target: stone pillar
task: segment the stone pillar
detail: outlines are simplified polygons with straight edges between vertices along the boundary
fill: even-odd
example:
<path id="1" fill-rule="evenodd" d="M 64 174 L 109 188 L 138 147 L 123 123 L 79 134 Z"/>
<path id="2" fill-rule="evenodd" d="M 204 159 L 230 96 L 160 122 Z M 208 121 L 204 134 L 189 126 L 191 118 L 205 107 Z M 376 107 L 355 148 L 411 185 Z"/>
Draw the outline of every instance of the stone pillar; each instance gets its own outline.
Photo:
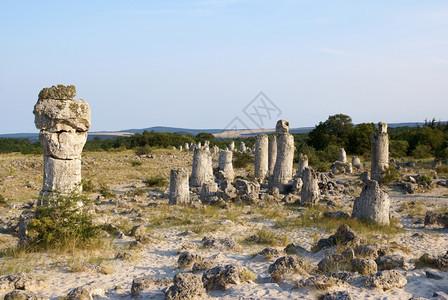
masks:
<path id="1" fill-rule="evenodd" d="M 190 186 L 195 187 L 202 187 L 203 184 L 209 181 L 214 181 L 212 166 L 212 159 L 210 153 L 201 149 L 195 149 L 193 159 L 193 166 L 190 181 Z"/>
<path id="2" fill-rule="evenodd" d="M 231 150 L 221 150 L 219 153 L 218 177 L 223 180 L 226 180 L 233 181 L 234 179 L 235 174 L 234 173 L 232 161 L 233 153 Z"/>
<path id="3" fill-rule="evenodd" d="M 380 182 L 382 182 L 383 177 L 385 169 L 389 167 L 389 140 L 387 130 L 387 124 L 381 122 L 377 124 L 379 128 L 377 133 L 371 133 L 371 179 Z"/>
<path id="4" fill-rule="evenodd" d="M 257 136 L 255 147 L 255 163 L 254 161 L 255 169 L 255 179 L 259 180 L 260 182 L 264 181 L 268 171 L 268 136 L 264 134 L 261 134 Z"/>
<path id="5" fill-rule="evenodd" d="M 347 157 L 346 152 L 344 148 L 340 148 L 340 150 L 339 161 L 343 163 L 347 163 Z"/>
<path id="6" fill-rule="evenodd" d="M 185 143 L 184 146 L 185 151 L 189 151 L 190 147 L 189 143 Z"/>
<path id="7" fill-rule="evenodd" d="M 378 224 L 383 225 L 389 225 L 389 220 L 390 200 L 387 193 L 381 189 L 377 181 L 373 180 L 368 180 L 361 193 L 360 196 L 355 199 L 353 208 L 352 217 L 371 221 Z"/>
<path id="8" fill-rule="evenodd" d="M 303 182 L 301 193 L 301 204 L 308 206 L 312 206 L 318 203 L 320 194 L 318 183 L 319 182 L 318 175 L 311 167 L 305 167 L 304 169 L 302 178 Z"/>
<path id="9" fill-rule="evenodd" d="M 34 107 L 35 123 L 36 127 L 40 130 L 39 139 L 42 146 L 44 158 L 44 167 L 43 186 L 39 196 L 46 197 L 55 192 L 65 195 L 75 192 L 82 192 L 81 179 L 81 156 L 82 150 L 87 139 L 87 131 L 89 130 L 91 122 L 90 107 L 86 101 L 78 99 L 73 99 L 77 93 L 74 85 L 69 86 L 59 85 L 48 88 L 44 88 L 39 94 L 37 103 Z"/>
<path id="10" fill-rule="evenodd" d="M 277 187 L 281 193 L 285 193 L 285 186 L 292 180 L 293 172 L 294 141 L 293 136 L 289 132 L 289 123 L 283 120 L 279 120 L 276 125 L 277 139 L 277 155 L 276 162 L 274 168 L 274 172 L 272 180 L 272 187 Z"/>
<path id="11" fill-rule="evenodd" d="M 352 159 L 352 165 L 355 167 L 361 167 L 362 165 L 359 157 L 355 156 L 353 156 Z"/>
<path id="12" fill-rule="evenodd" d="M 303 174 L 305 168 L 308 167 L 308 159 L 307 155 L 301 154 L 299 154 L 298 168 L 298 172 L 297 176 L 300 178 L 302 178 Z"/>
<path id="13" fill-rule="evenodd" d="M 187 168 L 179 168 L 177 169 L 172 169 L 170 173 L 170 177 L 169 200 L 169 204 L 175 205 L 176 204 L 190 204 L 189 183 L 189 176 Z"/>
<path id="14" fill-rule="evenodd" d="M 273 174 L 275 164 L 277 156 L 277 138 L 276 136 L 272 136 L 272 137 L 269 141 L 269 147 L 268 166 L 268 172 L 269 176 L 272 176 Z"/>
<path id="15" fill-rule="evenodd" d="M 241 142 L 240 145 L 240 152 L 245 153 L 246 151 L 246 146 L 244 142 Z"/>
<path id="16" fill-rule="evenodd" d="M 229 143 L 228 147 L 230 151 L 234 151 L 235 149 L 235 143 L 236 142 L 233 141 L 229 142 Z"/>
<path id="17" fill-rule="evenodd" d="M 180 151 L 183 151 L 183 146 L 181 145 L 179 146 L 178 147 L 177 149 Z"/>

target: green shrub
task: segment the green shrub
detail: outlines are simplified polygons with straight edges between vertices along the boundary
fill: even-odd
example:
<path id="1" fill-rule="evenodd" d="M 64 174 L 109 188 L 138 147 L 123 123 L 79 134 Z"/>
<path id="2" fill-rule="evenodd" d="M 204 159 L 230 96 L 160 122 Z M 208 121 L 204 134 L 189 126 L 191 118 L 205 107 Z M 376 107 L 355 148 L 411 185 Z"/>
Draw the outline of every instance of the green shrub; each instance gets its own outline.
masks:
<path id="1" fill-rule="evenodd" d="M 408 154 L 407 153 L 409 147 L 409 143 L 405 140 L 391 140 L 390 143 L 390 150 L 391 156 L 396 158 L 400 157 L 404 157 Z"/>
<path id="2" fill-rule="evenodd" d="M 43 248 L 81 248 L 91 243 L 98 235 L 99 231 L 99 227 L 93 225 L 92 217 L 83 212 L 79 203 L 87 204 L 88 201 L 86 197 L 74 194 L 67 196 L 56 195 L 50 198 L 42 199 L 48 204 L 44 206 L 37 206 L 35 210 L 35 217 L 31 219 L 28 228 L 31 238 L 29 246 Z"/>
<path id="3" fill-rule="evenodd" d="M 395 165 L 392 164 L 388 167 L 390 168 L 386 168 L 385 173 L 383 177 L 383 182 L 384 184 L 388 184 L 393 182 L 399 178 L 400 178 L 400 174 L 396 168 Z"/>
<path id="4" fill-rule="evenodd" d="M 141 166 L 143 163 L 142 162 L 137 160 L 133 160 L 132 162 L 131 160 L 131 166 L 134 167 Z"/>
<path id="5" fill-rule="evenodd" d="M 424 145 L 420 144 L 416 146 L 416 147 L 412 152 L 412 156 L 414 156 L 416 158 L 427 158 L 432 156 L 431 149 L 432 148 L 428 145 Z"/>
<path id="6" fill-rule="evenodd" d="M 112 198 L 116 196 L 111 192 L 111 191 L 108 185 L 104 183 L 101 183 L 98 191 L 103 197 L 108 198 Z"/>
<path id="7" fill-rule="evenodd" d="M 149 187 L 162 187 L 167 185 L 168 183 L 167 179 L 165 177 L 158 175 L 157 176 L 149 177 L 144 180 L 143 181 L 144 184 Z"/>
<path id="8" fill-rule="evenodd" d="M 426 175 L 422 175 L 418 177 L 418 182 L 421 183 L 426 183 L 429 187 L 432 183 L 432 180 L 430 176 Z"/>
<path id="9" fill-rule="evenodd" d="M 244 168 L 254 161 L 253 157 L 250 154 L 246 153 L 239 152 L 235 152 L 234 155 L 233 162 L 233 166 L 236 168 Z"/>
<path id="10" fill-rule="evenodd" d="M 436 172 L 439 174 L 448 174 L 448 165 L 443 165 L 436 167 Z"/>
<path id="11" fill-rule="evenodd" d="M 7 206 L 8 203 L 7 202 L 5 198 L 1 193 L 0 196 L 0 206 Z"/>
<path id="12" fill-rule="evenodd" d="M 84 177 L 81 181 L 82 189 L 84 192 L 92 192 L 94 189 L 95 188 L 93 182 L 92 183 L 91 179 L 84 179 Z"/>
<path id="13" fill-rule="evenodd" d="M 140 147 L 136 147 L 134 150 L 135 154 L 139 156 L 144 155 L 148 155 L 153 153 L 153 148 L 148 145 L 147 145 Z"/>

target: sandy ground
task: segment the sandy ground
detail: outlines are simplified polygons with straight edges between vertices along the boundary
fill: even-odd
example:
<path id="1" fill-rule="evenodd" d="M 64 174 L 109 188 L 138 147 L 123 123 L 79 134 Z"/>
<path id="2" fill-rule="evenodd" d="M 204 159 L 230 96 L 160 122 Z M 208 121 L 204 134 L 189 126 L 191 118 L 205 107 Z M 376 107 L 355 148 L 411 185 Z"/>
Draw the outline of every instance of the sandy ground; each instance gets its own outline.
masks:
<path id="1" fill-rule="evenodd" d="M 244 239 L 260 229 L 266 229 L 288 237 L 291 242 L 310 251 L 318 238 L 327 237 L 335 231 L 316 227 L 279 228 L 275 227 L 275 219 L 244 205 L 233 222 L 226 217 L 235 207 L 218 210 L 215 215 L 196 224 L 205 227 L 201 232 L 195 233 L 192 225 L 166 226 L 151 226 L 149 233 L 153 238 L 151 242 L 136 250 L 128 250 L 127 246 L 135 237 L 126 236 L 122 239 L 113 238 L 111 248 L 103 253 L 85 253 L 80 255 L 105 257 L 99 265 L 106 265 L 112 270 L 105 275 L 95 270 L 69 271 L 70 257 L 55 254 L 35 253 L 19 258 L 5 256 L 0 258 L 2 274 L 9 270 L 26 271 L 42 280 L 42 284 L 38 291 L 45 296 L 56 299 L 67 294 L 71 289 L 93 281 L 105 290 L 106 294 L 95 299 L 131 299 L 130 290 L 133 279 L 141 276 L 172 279 L 176 273 L 190 271 L 176 268 L 179 253 L 183 248 L 221 265 L 232 264 L 242 265 L 257 275 L 257 280 L 232 286 L 227 291 L 211 291 L 208 296 L 212 299 L 316 299 L 327 292 L 310 288 L 295 288 L 294 283 L 303 278 L 301 274 L 290 274 L 278 283 L 272 283 L 267 269 L 277 258 L 266 259 L 256 254 L 267 245 L 244 243 Z M 408 299 L 412 297 L 432 298 L 434 291 L 448 293 L 448 273 L 426 267 L 416 267 L 414 261 L 426 252 L 436 255 L 445 254 L 448 249 L 448 230 L 437 227 L 426 228 L 422 225 L 426 210 L 448 211 L 448 188 L 436 188 L 423 194 L 405 195 L 398 191 L 391 190 L 391 215 L 402 224 L 404 232 L 390 235 L 374 234 L 366 237 L 369 241 L 393 246 L 393 253 L 405 256 L 409 269 L 401 269 L 408 282 L 405 287 L 385 291 L 363 287 L 362 281 L 352 284 L 338 284 L 327 290 L 348 290 L 353 299 Z M 83 177 L 92 179 L 96 184 L 107 183 L 115 194 L 122 195 L 108 203 L 104 198 L 97 209 L 96 218 L 109 222 L 122 218 L 131 225 L 152 223 L 157 205 L 165 205 L 164 189 L 147 189 L 142 183 L 142 179 L 151 174 L 161 174 L 166 176 L 172 167 L 191 167 L 191 154 L 169 151 L 156 153 L 152 159 L 141 159 L 128 152 L 109 154 L 100 153 L 86 154 L 83 160 Z M 22 210 L 22 205 L 39 192 L 41 181 L 40 175 L 42 164 L 40 156 L 1 155 L 0 192 L 13 204 L 0 212 L 2 222 L 16 219 Z M 201 241 L 204 236 L 212 236 L 218 238 L 233 237 L 242 246 L 237 249 L 228 249 L 224 247 L 202 248 Z M 303 253 L 303 257 L 313 269 L 321 259 L 335 249 Z M 164 299 L 163 289 L 144 290 L 139 296 L 143 299 Z M 356 195 L 337 197 L 340 204 L 339 209 L 350 212 Z M 276 209 L 294 219 L 300 210 L 295 209 L 287 210 L 282 206 L 268 207 L 273 215 Z M 0 237 L 3 249 L 16 242 L 16 237 L 3 233 Z M 128 260 L 115 259 L 115 253 L 129 251 L 135 258 Z M 136 197 L 126 196 L 125 192 L 143 188 L 144 194 Z M 440 280 L 427 278 L 425 274 L 430 269 L 444 278 Z M 335 178 L 344 181 L 358 180 L 357 176 L 342 176 Z M 122 212 L 137 206 L 141 211 L 126 214 Z M 131 161 L 140 160 L 144 163 L 137 167 L 131 167 Z M 250 174 L 249 170 L 239 170 L 240 174 Z M 282 251 L 285 245 L 276 245 L 276 249 Z M 0 290 L 1 297 L 9 290 Z M 92 193 L 90 197 L 96 198 L 98 194 Z M 4 266 L 16 264 L 14 268 Z M 206 230 L 209 225 L 213 230 Z M 78 257 L 81 262 L 86 261 Z"/>

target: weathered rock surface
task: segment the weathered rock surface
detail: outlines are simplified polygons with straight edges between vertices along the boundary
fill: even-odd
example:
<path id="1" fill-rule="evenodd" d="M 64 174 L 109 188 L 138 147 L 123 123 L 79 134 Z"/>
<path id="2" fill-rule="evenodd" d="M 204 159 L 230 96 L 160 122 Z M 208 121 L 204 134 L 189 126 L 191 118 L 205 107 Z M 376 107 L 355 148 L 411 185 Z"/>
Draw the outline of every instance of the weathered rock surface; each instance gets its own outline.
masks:
<path id="1" fill-rule="evenodd" d="M 13 274 L 0 277 L 0 290 L 5 289 L 31 290 L 38 288 L 40 284 L 40 282 L 37 278 L 30 274 L 23 273 L 19 273 L 17 274 Z"/>
<path id="2" fill-rule="evenodd" d="M 371 275 L 377 273 L 378 269 L 378 267 L 375 261 L 371 259 L 367 258 L 355 258 L 351 261 L 352 271 L 357 272 L 363 275 Z"/>
<path id="3" fill-rule="evenodd" d="M 236 181 L 235 186 L 236 188 L 238 193 L 243 201 L 252 202 L 258 202 L 259 199 L 260 187 L 259 183 L 241 179 L 240 179 Z"/>
<path id="4" fill-rule="evenodd" d="M 444 228 L 448 228 L 448 213 L 438 213 L 430 211 L 427 211 L 425 216 L 424 223 L 425 226 L 430 225 L 435 225 L 437 224 L 443 226 Z"/>
<path id="5" fill-rule="evenodd" d="M 348 225 L 344 224 L 337 229 L 337 230 L 335 234 L 328 237 L 329 238 L 320 239 L 317 244 L 317 250 L 320 250 L 326 248 L 335 246 L 339 244 L 341 245 L 345 245 L 358 246 L 360 241 L 359 240 L 355 233 Z"/>
<path id="6" fill-rule="evenodd" d="M 378 270 L 381 271 L 385 270 L 389 270 L 397 268 L 407 269 L 408 268 L 405 262 L 405 260 L 404 256 L 395 254 L 396 255 L 386 255 L 378 257 L 375 261 L 378 266 Z"/>
<path id="7" fill-rule="evenodd" d="M 180 168 L 171 170 L 170 175 L 169 199 L 169 204 L 181 204 L 185 205 L 190 203 L 189 182 L 189 171 L 185 168 Z"/>
<path id="8" fill-rule="evenodd" d="M 297 177 L 301 178 L 303 177 L 303 173 L 306 167 L 308 167 L 308 158 L 307 156 L 303 154 L 299 154 L 298 169 Z"/>
<path id="9" fill-rule="evenodd" d="M 302 178 L 303 182 L 301 193 L 301 197 L 302 205 L 308 206 L 312 206 L 317 204 L 319 200 L 320 195 L 318 175 L 314 171 L 311 167 L 305 167 Z"/>
<path id="10" fill-rule="evenodd" d="M 388 247 L 383 245 L 375 244 L 365 244 L 367 245 L 362 245 L 355 248 L 354 249 L 355 256 L 360 257 L 373 259 L 374 260 L 381 256 L 382 256 L 386 255 L 388 251 Z"/>
<path id="11" fill-rule="evenodd" d="M 407 284 L 407 280 L 405 276 L 400 272 L 396 270 L 385 270 L 387 271 L 382 271 L 370 276 L 365 282 L 365 286 L 379 288 L 379 289 L 388 290 L 394 288 L 402 288 Z"/>
<path id="12" fill-rule="evenodd" d="M 47 300 L 50 298 L 42 296 L 36 293 L 31 291 L 19 290 L 14 290 L 4 295 L 4 300 Z"/>
<path id="13" fill-rule="evenodd" d="M 233 181 L 235 176 L 235 175 L 232 162 L 233 152 L 230 150 L 221 150 L 219 153 L 218 175 L 218 179 L 229 181 Z"/>
<path id="14" fill-rule="evenodd" d="M 202 187 L 203 184 L 210 181 L 214 181 L 213 171 L 212 166 L 212 159 L 209 152 L 199 149 L 195 149 L 193 159 L 193 166 L 190 181 L 190 186 L 195 187 Z"/>
<path id="15" fill-rule="evenodd" d="M 205 296 L 206 292 L 199 276 L 193 274 L 187 273 L 179 273 L 174 276 L 173 281 L 173 285 L 166 290 L 165 295 L 165 300 L 180 300 L 199 299 Z"/>
<path id="16" fill-rule="evenodd" d="M 252 273 L 244 267 L 237 265 L 227 265 L 225 266 L 219 266 L 209 269 L 205 271 L 202 277 L 202 281 L 207 291 L 216 290 L 226 290 L 232 285 L 236 285 L 248 280 L 252 279 L 248 272 Z"/>
<path id="17" fill-rule="evenodd" d="M 389 218 L 390 202 L 388 194 L 380 188 L 378 182 L 374 180 L 369 180 L 363 188 L 360 196 L 356 198 L 354 204 L 353 208 L 352 217 L 371 221 L 378 224 L 383 225 L 389 225 Z"/>
<path id="18" fill-rule="evenodd" d="M 278 259 L 272 264 L 269 266 L 268 271 L 272 279 L 272 281 L 276 282 L 280 280 L 284 275 L 288 273 L 299 272 L 304 272 L 305 268 L 305 265 L 302 260 L 294 256 L 285 256 Z"/>
<path id="19" fill-rule="evenodd" d="M 190 268 L 192 267 L 194 263 L 204 261 L 203 257 L 200 256 L 200 255 L 189 253 L 191 252 L 185 251 L 180 253 L 177 264 L 178 264 L 178 268 Z"/>
<path id="20" fill-rule="evenodd" d="M 328 292 L 324 297 L 323 300 L 352 300 L 352 298 L 349 293 L 350 292 L 344 291 L 330 291 L 332 292 Z"/>
<path id="21" fill-rule="evenodd" d="M 292 179 L 293 171 L 294 142 L 294 138 L 289 132 L 289 123 L 283 120 L 279 120 L 276 127 L 277 135 L 277 156 L 272 179 L 271 185 L 279 189 L 280 193 L 284 193 L 287 188 L 287 186 Z"/>
<path id="22" fill-rule="evenodd" d="M 172 280 L 168 278 L 164 278 L 160 279 L 151 277 L 137 277 L 139 278 L 135 278 L 132 282 L 131 289 L 131 294 L 134 298 L 135 297 L 139 296 L 140 292 L 141 292 L 147 289 L 156 289 L 160 290 L 161 289 L 169 286 L 172 284 Z"/>
<path id="23" fill-rule="evenodd" d="M 276 136 L 272 136 L 269 140 L 269 144 L 268 167 L 268 175 L 272 177 L 273 173 L 276 161 L 277 155 L 277 138 Z"/>
<path id="24" fill-rule="evenodd" d="M 387 124 L 380 122 L 378 125 L 378 132 L 371 134 L 371 179 L 379 182 L 383 182 L 382 181 L 385 171 L 389 166 L 389 139 L 387 131 Z"/>
<path id="25" fill-rule="evenodd" d="M 268 172 L 268 158 L 269 154 L 268 141 L 268 136 L 264 134 L 261 134 L 257 136 L 255 147 L 255 157 L 254 168 L 255 178 L 260 181 L 263 182 Z"/>
<path id="26" fill-rule="evenodd" d="M 87 132 L 50 132 L 41 130 L 39 135 L 39 139 L 41 143 L 44 155 L 53 157 L 53 158 L 65 160 L 72 159 L 80 159 L 83 147 L 87 140 Z"/>

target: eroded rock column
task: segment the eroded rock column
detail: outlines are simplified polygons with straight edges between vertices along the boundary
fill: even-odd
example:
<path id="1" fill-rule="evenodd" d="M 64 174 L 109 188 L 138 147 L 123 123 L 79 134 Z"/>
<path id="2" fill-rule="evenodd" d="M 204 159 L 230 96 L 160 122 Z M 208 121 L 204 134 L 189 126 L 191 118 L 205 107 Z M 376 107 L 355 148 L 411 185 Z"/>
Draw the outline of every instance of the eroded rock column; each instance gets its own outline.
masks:
<path id="1" fill-rule="evenodd" d="M 189 183 L 189 174 L 187 168 L 179 168 L 177 169 L 172 169 L 170 173 L 170 177 L 169 200 L 169 204 L 175 205 L 176 204 L 190 204 Z"/>
<path id="2" fill-rule="evenodd" d="M 378 130 L 376 133 L 372 133 L 371 138 L 371 179 L 382 183 L 383 176 L 386 170 L 389 166 L 389 139 L 387 131 L 387 124 L 380 122 L 378 125 Z"/>
<path id="3" fill-rule="evenodd" d="M 265 180 L 266 175 L 268 171 L 268 136 L 264 134 L 261 134 L 257 136 L 255 147 L 255 163 L 254 161 L 255 169 L 255 179 L 256 179 L 262 182 Z"/>
<path id="4" fill-rule="evenodd" d="M 268 172 L 269 176 L 273 175 L 273 173 L 277 156 L 277 138 L 278 137 L 274 136 L 269 140 L 269 147 L 268 166 Z"/>
<path id="5" fill-rule="evenodd" d="M 299 155 L 298 166 L 298 172 L 297 177 L 302 178 L 303 174 L 305 168 L 308 167 L 308 159 L 307 155 L 301 154 Z"/>
<path id="6" fill-rule="evenodd" d="M 318 184 L 319 182 L 318 174 L 310 167 L 304 167 L 303 174 L 302 178 L 303 182 L 301 193 L 301 201 L 303 205 L 308 206 L 312 206 L 318 203 L 320 195 L 319 186 Z"/>
<path id="7" fill-rule="evenodd" d="M 285 193 L 285 186 L 289 184 L 292 179 L 293 169 L 294 143 L 294 137 L 289 133 L 289 122 L 283 120 L 279 120 L 276 125 L 277 139 L 277 157 L 276 162 L 274 168 L 274 172 L 272 180 L 272 187 L 277 187 L 281 193 Z"/>
<path id="8" fill-rule="evenodd" d="M 340 148 L 339 159 L 339 161 L 343 163 L 347 163 L 347 157 L 346 152 L 344 148 Z"/>
<path id="9" fill-rule="evenodd" d="M 233 181 L 235 175 L 232 162 L 233 154 L 234 153 L 230 150 L 221 150 L 219 153 L 218 174 L 219 179 L 224 180 Z"/>
<path id="10" fill-rule="evenodd" d="M 73 99 L 77 93 L 74 85 L 69 86 L 59 85 L 43 89 L 39 94 L 37 103 L 34 107 L 35 123 L 36 127 L 40 130 L 39 139 L 42 146 L 44 157 L 44 167 L 43 186 L 39 196 L 46 197 L 55 192 L 65 195 L 75 192 L 82 192 L 81 179 L 81 156 L 82 150 L 87 139 L 87 131 L 89 130 L 91 123 L 90 107 L 86 101 L 79 99 Z"/>
<path id="11" fill-rule="evenodd" d="M 214 181 L 212 166 L 212 158 L 209 152 L 201 149 L 195 149 L 194 151 L 192 171 L 190 181 L 190 186 L 195 187 L 202 187 L 203 184 L 209 181 Z"/>
<path id="12" fill-rule="evenodd" d="M 369 180 L 364 187 L 359 197 L 355 199 L 353 208 L 352 217 L 371 221 L 378 224 L 383 225 L 388 225 L 389 223 L 390 200 L 387 192 L 383 191 L 377 181 L 373 180 Z"/>

